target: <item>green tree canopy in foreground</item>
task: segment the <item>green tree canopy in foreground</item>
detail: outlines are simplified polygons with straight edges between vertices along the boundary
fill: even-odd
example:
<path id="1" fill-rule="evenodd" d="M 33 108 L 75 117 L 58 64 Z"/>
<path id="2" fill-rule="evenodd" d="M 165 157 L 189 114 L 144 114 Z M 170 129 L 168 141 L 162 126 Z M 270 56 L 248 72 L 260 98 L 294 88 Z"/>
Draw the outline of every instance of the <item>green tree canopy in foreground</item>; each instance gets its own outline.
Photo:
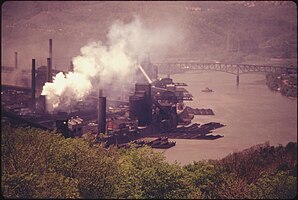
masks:
<path id="1" fill-rule="evenodd" d="M 286 199 L 295 197 L 297 193 L 297 143 L 290 143 L 286 146 L 273 147 L 268 144 L 255 146 L 247 150 L 231 154 L 220 160 L 212 160 L 196 162 L 185 166 L 167 163 L 163 154 L 154 152 L 150 147 L 125 149 L 105 148 L 83 139 L 66 139 L 59 134 L 53 133 L 32 128 L 14 128 L 5 124 L 2 128 L 1 152 L 2 158 L 2 174 L 1 191 L 3 196 L 7 198 L 112 198 L 157 199 L 167 198 L 174 199 L 182 199 L 235 198 L 239 199 L 246 198 L 279 198 Z"/>

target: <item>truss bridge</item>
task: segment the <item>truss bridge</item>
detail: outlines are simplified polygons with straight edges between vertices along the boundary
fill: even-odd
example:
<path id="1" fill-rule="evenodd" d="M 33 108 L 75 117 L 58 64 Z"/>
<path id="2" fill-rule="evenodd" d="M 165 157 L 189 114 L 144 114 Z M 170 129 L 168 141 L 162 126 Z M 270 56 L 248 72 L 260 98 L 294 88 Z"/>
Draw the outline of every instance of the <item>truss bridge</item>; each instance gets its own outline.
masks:
<path id="1" fill-rule="evenodd" d="M 239 85 L 239 78 L 240 74 L 242 74 L 256 72 L 271 73 L 269 72 L 276 73 L 293 74 L 297 74 L 297 68 L 295 67 L 278 66 L 264 65 L 239 64 L 214 63 L 205 63 L 185 62 L 177 62 L 173 63 L 154 63 L 158 68 L 158 72 L 164 74 L 168 74 L 168 77 L 170 74 L 183 73 L 190 70 L 200 70 L 219 71 L 236 75 L 236 84 Z"/>

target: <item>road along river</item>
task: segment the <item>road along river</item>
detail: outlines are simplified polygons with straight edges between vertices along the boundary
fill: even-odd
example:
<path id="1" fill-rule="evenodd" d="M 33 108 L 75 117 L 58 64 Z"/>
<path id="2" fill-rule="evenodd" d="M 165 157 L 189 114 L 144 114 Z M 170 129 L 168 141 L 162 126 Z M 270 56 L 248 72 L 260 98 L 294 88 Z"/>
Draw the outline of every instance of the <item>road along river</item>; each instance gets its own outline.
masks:
<path id="1" fill-rule="evenodd" d="M 227 126 L 214 130 L 213 135 L 219 134 L 225 137 L 214 140 L 197 140 L 175 139 L 177 146 L 164 150 L 156 150 L 164 153 L 168 162 L 173 163 L 175 160 L 182 165 L 205 159 L 219 159 L 224 157 L 230 153 L 243 150 L 257 144 L 261 144 L 267 142 L 271 145 L 286 145 L 289 141 L 297 142 L 297 99 L 293 100 L 287 98 L 279 93 L 271 91 L 266 85 L 265 74 L 261 73 L 257 73 L 245 74 L 240 76 L 240 85 L 236 87 L 236 76 L 222 72 L 200 71 L 194 71 L 170 76 L 174 82 L 184 82 L 189 85 L 186 88 L 194 97 L 192 102 L 186 102 L 187 105 L 196 108 L 210 108 L 214 111 L 215 115 L 204 116 L 202 115 L 196 115 L 192 122 L 201 124 L 211 122 L 219 122 Z M 213 92 L 202 92 L 207 86 L 215 91 Z"/>

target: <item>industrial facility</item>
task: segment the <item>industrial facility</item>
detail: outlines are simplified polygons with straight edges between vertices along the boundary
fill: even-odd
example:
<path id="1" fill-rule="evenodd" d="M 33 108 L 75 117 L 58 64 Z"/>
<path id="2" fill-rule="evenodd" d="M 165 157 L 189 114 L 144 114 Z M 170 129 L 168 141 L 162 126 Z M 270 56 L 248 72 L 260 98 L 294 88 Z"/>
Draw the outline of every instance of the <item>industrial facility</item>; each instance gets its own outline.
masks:
<path id="1" fill-rule="evenodd" d="M 46 130 L 56 131 L 61 133 L 67 138 L 84 137 L 84 134 L 90 133 L 95 136 L 102 135 L 98 142 L 103 142 L 106 146 L 115 145 L 119 147 L 127 144 L 133 141 L 139 145 L 146 144 L 155 148 L 168 148 L 174 146 L 176 142 L 167 140 L 170 138 L 197 139 L 216 139 L 222 137 L 221 135 L 209 135 L 213 129 L 222 127 L 222 124 L 214 122 L 202 125 L 196 124 L 190 125 L 194 115 L 199 113 L 210 114 L 214 114 L 211 109 L 205 110 L 192 109 L 185 105 L 185 101 L 192 101 L 193 97 L 185 88 L 188 84 L 175 82 L 169 76 L 165 78 L 158 78 L 158 68 L 148 59 L 142 63 L 138 63 L 134 83 L 132 88 L 127 88 L 129 96 L 124 96 L 121 94 L 116 98 L 109 97 L 112 88 L 98 88 L 83 101 L 76 102 L 75 106 L 67 112 L 58 110 L 50 111 L 47 109 L 46 96 L 42 95 L 42 89 L 46 82 L 52 82 L 52 78 L 61 71 L 52 68 L 52 39 L 49 39 L 49 58 L 47 58 L 47 66 L 36 66 L 36 60 L 32 58 L 32 70 L 24 70 L 23 87 L 11 85 L 1 85 L 1 95 L 2 123 L 9 122 L 13 125 L 15 124 L 40 128 Z M 2 68 L 2 73 L 9 77 L 14 70 L 10 67 Z M 140 140 L 146 137 L 158 138 L 151 141 Z M 15 58 L 15 70 L 17 67 L 17 52 Z M 26 79 L 26 75 L 31 74 L 31 84 L 29 84 L 30 77 Z M 69 71 L 74 69 L 70 61 Z"/>

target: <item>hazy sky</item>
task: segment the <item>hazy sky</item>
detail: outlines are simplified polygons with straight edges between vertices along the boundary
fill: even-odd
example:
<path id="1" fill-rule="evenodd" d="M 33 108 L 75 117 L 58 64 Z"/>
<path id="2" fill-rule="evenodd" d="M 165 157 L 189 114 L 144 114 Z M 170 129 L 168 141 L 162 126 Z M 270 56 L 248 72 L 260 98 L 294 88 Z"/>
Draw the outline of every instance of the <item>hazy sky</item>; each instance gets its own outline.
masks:
<path id="1" fill-rule="evenodd" d="M 221 1 L 217 2 L 209 1 L 198 2 L 194 1 L 180 2 L 110 2 L 60 1 L 31 1 L 7 1 L 2 6 L 2 39 L 1 43 L 2 49 L 2 65 L 14 66 L 14 52 L 18 51 L 20 68 L 29 69 L 32 57 L 37 59 L 37 65 L 45 64 L 48 56 L 48 39 L 53 38 L 53 59 L 54 67 L 66 70 L 72 58 L 80 54 L 80 48 L 91 42 L 98 41 L 108 42 L 107 34 L 111 25 L 118 19 L 128 24 L 132 19 L 134 15 L 138 15 L 145 26 L 152 30 L 167 26 L 171 27 L 176 34 L 165 38 L 161 38 L 161 41 L 170 40 L 173 45 L 169 50 L 162 45 L 150 52 L 152 59 L 158 60 L 179 58 L 184 59 L 193 59 L 201 61 L 224 60 L 228 62 L 234 60 L 244 62 L 251 60 L 263 60 L 268 57 L 277 56 L 286 49 L 292 57 L 297 51 L 297 11 L 296 4 L 290 1 L 281 2 L 265 2 L 237 1 L 233 2 Z M 233 48 L 238 40 L 242 51 L 235 56 L 228 48 Z M 254 51 L 256 47 L 258 51 Z"/>

